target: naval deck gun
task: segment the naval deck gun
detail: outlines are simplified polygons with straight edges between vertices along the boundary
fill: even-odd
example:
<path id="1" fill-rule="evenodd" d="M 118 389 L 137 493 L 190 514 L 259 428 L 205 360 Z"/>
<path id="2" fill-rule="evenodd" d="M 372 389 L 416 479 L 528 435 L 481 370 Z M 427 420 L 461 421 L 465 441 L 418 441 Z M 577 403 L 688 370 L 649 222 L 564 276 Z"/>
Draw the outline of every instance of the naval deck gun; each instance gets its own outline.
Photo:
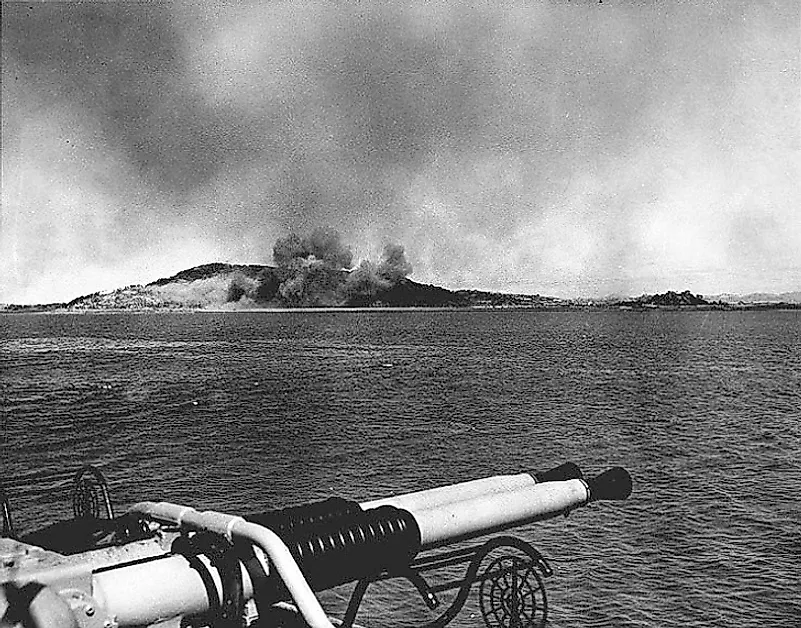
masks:
<path id="1" fill-rule="evenodd" d="M 597 500 L 626 500 L 633 489 L 628 471 L 617 466 L 587 480 L 577 465 L 568 462 L 546 472 L 496 476 L 362 502 L 338 498 L 273 511 L 235 515 L 164 502 L 139 502 L 122 515 L 115 517 L 105 476 L 95 467 L 84 467 L 73 476 L 73 517 L 21 535 L 15 528 L 9 496 L 0 489 L 2 536 L 0 540 L 0 628 L 116 628 L 124 626 L 156 626 L 232 628 L 240 626 L 308 626 L 312 628 L 352 627 L 370 585 L 390 579 L 405 579 L 413 585 L 432 615 L 421 628 L 443 628 L 459 614 L 471 593 L 477 590 L 480 611 L 487 628 L 540 628 L 547 622 L 548 604 L 544 581 L 554 573 L 545 557 L 525 540 L 504 534 L 511 528 L 563 515 Z M 355 582 L 343 618 L 333 619 L 322 608 L 316 593 Z M 449 591 L 450 604 L 441 604 L 440 596 Z M 476 545 L 476 538 L 496 535 Z"/>

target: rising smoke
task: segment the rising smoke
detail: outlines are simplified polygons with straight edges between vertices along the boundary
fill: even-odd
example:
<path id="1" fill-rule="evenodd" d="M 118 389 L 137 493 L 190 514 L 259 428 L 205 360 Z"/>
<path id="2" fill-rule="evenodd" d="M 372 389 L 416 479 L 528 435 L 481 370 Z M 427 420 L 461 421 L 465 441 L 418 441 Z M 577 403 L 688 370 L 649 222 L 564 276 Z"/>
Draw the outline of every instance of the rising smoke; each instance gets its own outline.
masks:
<path id="1" fill-rule="evenodd" d="M 316 229 L 310 235 L 302 237 L 295 234 L 279 239 L 274 245 L 273 258 L 278 268 L 279 284 L 276 291 L 280 301 L 291 307 L 306 307 L 356 305 L 368 305 L 383 291 L 389 290 L 411 273 L 412 267 L 405 257 L 404 247 L 396 244 L 387 244 L 381 261 L 377 264 L 368 260 L 362 260 L 356 269 L 350 270 L 354 254 L 336 231 L 329 229 Z"/>
<path id="2" fill-rule="evenodd" d="M 357 2 L 82 2 L 3 3 L 2 30 L 2 210 L 0 229 L 0 301 L 63 300 L 95 290 L 139 283 L 207 261 L 268 262 L 276 235 L 329 225 L 357 244 L 356 257 L 369 257 L 380 242 L 395 238 L 407 244 L 419 279 L 453 287 L 502 288 L 522 277 L 538 292 L 560 284 L 582 291 L 607 276 L 620 284 L 603 287 L 637 293 L 670 287 L 652 283 L 628 285 L 643 273 L 672 279 L 677 271 L 715 269 L 733 276 L 764 267 L 798 268 L 801 237 L 796 214 L 798 111 L 797 3 L 590 2 L 555 0 L 529 3 Z M 314 263 L 303 279 L 283 285 L 287 295 L 303 303 L 308 282 L 337 299 L 335 274 Z M 387 280 L 378 264 L 361 269 L 357 292 Z"/>
<path id="3" fill-rule="evenodd" d="M 261 283 L 257 278 L 247 276 L 239 272 L 234 272 L 190 281 L 179 281 L 158 285 L 147 286 L 144 290 L 155 299 L 159 307 L 175 307 L 199 309 L 238 309 L 258 306 L 258 293 Z"/>
<path id="4" fill-rule="evenodd" d="M 353 268 L 353 253 L 340 234 L 331 228 L 319 228 L 306 235 L 291 234 L 277 240 L 273 248 L 274 266 L 212 264 L 189 269 L 170 279 L 163 279 L 143 287 L 141 307 L 188 307 L 201 309 L 297 308 L 354 306 L 363 307 L 380 303 L 382 296 L 401 284 L 413 269 L 405 255 L 404 246 L 388 243 L 379 262 L 363 259 Z M 123 300 L 128 289 L 123 289 Z"/>
<path id="5" fill-rule="evenodd" d="M 348 276 L 345 287 L 349 302 L 356 304 L 368 304 L 381 293 L 390 290 L 412 272 L 412 265 L 406 260 L 404 248 L 400 245 L 394 244 L 387 244 L 384 249 L 382 260 L 377 264 L 365 259 Z"/>

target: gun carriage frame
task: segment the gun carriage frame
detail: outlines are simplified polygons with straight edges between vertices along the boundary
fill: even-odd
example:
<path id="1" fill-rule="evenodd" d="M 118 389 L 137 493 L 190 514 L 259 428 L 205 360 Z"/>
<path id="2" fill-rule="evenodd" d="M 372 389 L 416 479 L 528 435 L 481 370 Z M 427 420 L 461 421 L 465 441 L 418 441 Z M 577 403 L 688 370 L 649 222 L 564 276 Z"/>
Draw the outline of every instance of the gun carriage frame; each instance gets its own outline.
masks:
<path id="1" fill-rule="evenodd" d="M 554 573 L 541 553 L 523 540 L 510 536 L 497 536 L 482 544 L 418 557 L 405 570 L 383 573 L 359 581 L 353 591 L 342 622 L 343 628 L 352 628 L 361 602 L 371 584 L 395 578 L 404 578 L 413 584 L 430 610 L 436 610 L 441 605 L 437 594 L 448 591 L 458 591 L 451 604 L 434 619 L 420 626 L 420 628 L 444 628 L 458 615 L 467 601 L 474 584 L 479 584 L 479 606 L 487 628 L 539 628 L 545 625 L 548 610 L 544 579 Z M 452 578 L 430 586 L 422 574 L 461 565 L 467 565 L 463 578 Z M 482 571 L 481 566 L 492 553 L 497 554 Z"/>
<path id="2" fill-rule="evenodd" d="M 478 608 L 487 628 L 543 628 L 549 615 L 544 580 L 554 572 L 540 552 L 518 537 L 499 535 L 477 545 L 460 544 L 456 549 L 435 549 L 532 521 L 549 518 L 599 499 L 626 499 L 631 491 L 631 477 L 617 466 L 585 482 L 577 466 L 567 463 L 543 473 L 488 478 L 360 504 L 339 498 L 241 517 L 162 502 L 140 502 L 120 517 L 115 517 L 105 476 L 95 467 L 85 466 L 72 476 L 72 518 L 23 536 L 17 536 L 7 494 L 0 485 L 1 536 L 12 538 L 17 552 L 41 551 L 55 558 L 55 566 L 29 568 L 20 581 L 14 559 L 4 555 L 0 573 L 0 624 L 17 625 L 15 618 L 30 616 L 35 597 L 16 595 L 29 585 L 46 594 L 48 608 L 66 610 L 70 626 L 82 628 L 115 628 L 119 625 L 149 625 L 171 616 L 179 627 L 235 628 L 245 625 L 334 627 L 352 628 L 371 584 L 403 578 L 413 585 L 434 618 L 422 621 L 419 628 L 444 628 L 459 615 L 477 588 Z M 342 620 L 332 624 L 313 593 L 355 581 Z M 162 588 L 171 584 L 193 590 L 188 606 L 161 606 Z M 138 546 L 143 554 L 120 561 L 117 552 Z M 146 590 L 154 607 L 132 598 Z M 183 599 L 186 590 L 172 588 Z M 286 615 L 294 607 L 294 620 Z"/>

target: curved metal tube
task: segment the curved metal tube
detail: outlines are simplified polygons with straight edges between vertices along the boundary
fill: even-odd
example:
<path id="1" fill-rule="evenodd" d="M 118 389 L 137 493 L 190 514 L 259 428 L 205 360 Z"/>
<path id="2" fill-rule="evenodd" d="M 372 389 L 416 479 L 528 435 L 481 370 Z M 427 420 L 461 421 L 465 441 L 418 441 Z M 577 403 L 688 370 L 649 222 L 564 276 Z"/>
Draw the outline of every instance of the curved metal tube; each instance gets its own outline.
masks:
<path id="1" fill-rule="evenodd" d="M 311 628 L 334 628 L 284 542 L 272 531 L 260 525 L 247 521 L 240 517 L 212 511 L 199 512 L 192 508 L 164 502 L 140 502 L 130 510 L 196 530 L 206 530 L 221 534 L 230 540 L 234 537 L 245 539 L 262 549 L 269 558 L 287 588 L 304 619 Z"/>

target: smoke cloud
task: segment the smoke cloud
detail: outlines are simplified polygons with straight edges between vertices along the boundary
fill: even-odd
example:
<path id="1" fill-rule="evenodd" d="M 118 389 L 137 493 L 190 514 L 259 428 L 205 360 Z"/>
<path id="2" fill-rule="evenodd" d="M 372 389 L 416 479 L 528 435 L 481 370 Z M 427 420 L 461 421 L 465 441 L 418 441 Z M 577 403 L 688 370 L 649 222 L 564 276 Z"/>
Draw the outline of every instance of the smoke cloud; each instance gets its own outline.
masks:
<path id="1" fill-rule="evenodd" d="M 344 270 L 349 268 L 353 257 L 350 249 L 342 243 L 340 235 L 332 230 L 317 229 L 310 236 L 302 237 L 292 234 L 277 241 L 273 249 L 273 258 L 279 268 L 279 278 L 281 282 L 278 289 L 281 299 L 292 307 L 339 306 L 343 299 L 340 289 L 345 277 Z"/>
<path id="2" fill-rule="evenodd" d="M 350 271 L 353 258 L 352 250 L 344 244 L 339 233 L 330 229 L 317 229 L 308 236 L 300 237 L 294 233 L 274 243 L 273 258 L 278 267 L 279 285 L 277 291 L 282 304 L 292 307 L 306 307 L 356 305 L 368 305 L 380 292 L 388 290 L 412 272 L 412 267 L 405 257 L 404 247 L 396 244 L 385 245 L 383 258 L 379 264 L 363 259 L 355 270 Z"/>
<path id="3" fill-rule="evenodd" d="M 298 265 L 305 266 L 318 263 L 333 270 L 338 270 L 350 268 L 353 256 L 352 252 L 348 246 L 343 243 L 340 234 L 333 230 L 317 229 L 310 236 L 300 237 L 294 233 L 285 238 L 280 238 L 275 244 L 273 250 L 273 259 L 279 267 L 286 268 Z"/>
<path id="4" fill-rule="evenodd" d="M 402 284 L 412 269 L 400 244 L 386 244 L 382 258 L 378 263 L 364 259 L 352 269 L 353 254 L 337 231 L 320 228 L 307 235 L 290 234 L 275 241 L 273 258 L 276 265 L 235 265 L 216 263 L 198 266 L 145 285 L 131 285 L 114 291 L 93 293 L 71 305 L 79 309 L 90 307 L 161 309 L 180 308 L 231 310 L 258 308 L 339 307 L 343 306 L 362 307 L 380 305 L 384 296 L 393 300 L 392 290 Z"/>
<path id="5" fill-rule="evenodd" d="M 385 246 L 381 262 L 377 265 L 368 260 L 364 260 L 348 275 L 345 287 L 348 302 L 357 305 L 369 303 L 379 294 L 391 289 L 409 275 L 412 271 L 412 265 L 406 260 L 404 247 L 397 244 L 389 244 Z"/>
<path id="6" fill-rule="evenodd" d="M 174 282 L 163 285 L 148 286 L 147 290 L 159 303 L 168 307 L 172 305 L 201 309 L 206 308 L 221 309 L 225 308 L 234 309 L 253 307 L 258 306 L 257 299 L 258 291 L 261 284 L 256 278 L 248 277 L 241 273 L 233 273 L 187 282 Z"/>
<path id="7" fill-rule="evenodd" d="M 506 289 L 562 296 L 611 292 L 636 293 L 688 288 L 694 292 L 796 289 L 801 270 L 801 228 L 797 219 L 799 136 L 797 2 L 641 3 L 558 1 L 470 6 L 447 2 L 322 3 L 162 3 L 90 2 L 4 3 L 2 26 L 2 213 L 0 227 L 0 302 L 45 302 L 140 282 L 209 261 L 268 263 L 274 251 L 263 243 L 328 226 L 355 244 L 351 259 L 377 258 L 382 241 L 403 241 L 415 263 L 415 279 L 456 288 Z M 335 299 L 335 261 L 312 254 L 294 258 L 296 265 L 313 257 L 301 282 L 295 275 L 281 283 L 287 295 L 302 302 L 309 281 Z M 358 291 L 388 277 L 366 264 Z"/>

